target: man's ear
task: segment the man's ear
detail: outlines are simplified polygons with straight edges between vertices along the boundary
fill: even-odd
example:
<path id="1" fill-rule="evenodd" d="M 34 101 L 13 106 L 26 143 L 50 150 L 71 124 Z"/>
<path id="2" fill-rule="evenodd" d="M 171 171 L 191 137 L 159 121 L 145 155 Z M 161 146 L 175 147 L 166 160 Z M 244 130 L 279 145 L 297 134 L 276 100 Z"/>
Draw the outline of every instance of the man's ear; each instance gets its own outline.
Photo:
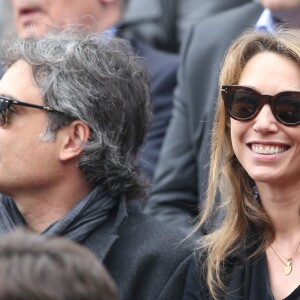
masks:
<path id="1" fill-rule="evenodd" d="M 69 125 L 62 129 L 62 132 L 60 132 L 60 137 L 62 142 L 60 147 L 60 156 L 59 156 L 61 161 L 66 161 L 73 158 L 77 157 L 81 154 L 83 150 L 83 146 L 88 140 L 90 136 L 90 129 L 88 125 L 80 120 L 76 120 Z"/>

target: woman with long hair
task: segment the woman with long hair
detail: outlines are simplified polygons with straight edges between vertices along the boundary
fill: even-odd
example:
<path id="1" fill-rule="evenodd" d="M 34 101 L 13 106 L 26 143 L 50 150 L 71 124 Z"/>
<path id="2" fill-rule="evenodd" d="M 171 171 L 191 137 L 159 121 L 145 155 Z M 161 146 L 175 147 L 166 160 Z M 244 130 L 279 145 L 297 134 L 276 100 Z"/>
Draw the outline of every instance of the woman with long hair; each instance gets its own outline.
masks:
<path id="1" fill-rule="evenodd" d="M 206 203 L 196 228 L 203 226 L 218 208 L 222 211 L 223 217 L 221 224 L 209 234 L 201 238 L 198 244 L 196 259 L 191 265 L 187 280 L 184 299 L 247 299 L 251 300 L 266 299 L 300 299 L 300 73 L 300 32 L 294 29 L 278 28 L 274 34 L 254 30 L 246 32 L 233 43 L 226 54 L 220 76 L 220 93 L 217 105 L 215 121 L 212 136 L 212 147 L 208 190 Z M 216 194 L 221 195 L 221 201 L 216 201 Z"/>

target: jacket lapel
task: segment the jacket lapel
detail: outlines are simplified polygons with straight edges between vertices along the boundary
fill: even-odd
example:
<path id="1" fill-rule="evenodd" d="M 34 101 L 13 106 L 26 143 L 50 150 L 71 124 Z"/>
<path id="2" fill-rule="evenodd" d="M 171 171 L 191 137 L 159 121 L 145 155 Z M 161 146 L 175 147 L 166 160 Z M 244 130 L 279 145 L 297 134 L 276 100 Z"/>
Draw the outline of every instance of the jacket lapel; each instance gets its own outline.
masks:
<path id="1" fill-rule="evenodd" d="M 126 202 L 123 196 L 120 200 L 118 205 L 115 210 L 111 213 L 106 222 L 94 231 L 84 240 L 82 244 L 93 252 L 99 259 L 99 260 L 103 261 L 107 255 L 109 251 L 119 236 L 118 234 L 118 230 L 120 226 L 125 220 L 128 216 L 126 208 Z"/>

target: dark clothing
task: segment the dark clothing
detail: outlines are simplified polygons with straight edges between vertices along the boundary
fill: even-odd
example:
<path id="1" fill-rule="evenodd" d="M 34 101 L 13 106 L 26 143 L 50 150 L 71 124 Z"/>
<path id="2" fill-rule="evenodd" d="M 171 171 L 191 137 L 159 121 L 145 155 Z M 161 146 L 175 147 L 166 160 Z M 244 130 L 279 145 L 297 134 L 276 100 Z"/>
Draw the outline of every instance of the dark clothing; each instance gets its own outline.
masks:
<path id="1" fill-rule="evenodd" d="M 191 26 L 200 22 L 207 17 L 222 11 L 251 1 L 252 0 L 164 0 L 129 0 L 129 4 L 124 15 L 121 25 L 125 37 L 129 38 L 136 37 L 161 50 L 178 53 L 181 44 Z"/>
<path id="2" fill-rule="evenodd" d="M 190 251 L 180 244 L 183 237 L 171 229 L 164 226 L 151 217 L 136 212 L 126 213 L 125 202 L 121 202 L 119 206 L 112 211 L 108 219 L 104 224 L 89 235 L 83 244 L 91 250 L 104 264 L 115 281 L 120 291 L 121 299 L 134 300 L 169 300 L 181 300 L 185 283 L 186 275 L 191 256 Z"/>
<path id="3" fill-rule="evenodd" d="M 229 290 L 217 299 L 232 300 L 244 299 L 251 300 L 274 300 L 270 286 L 265 253 L 252 262 L 245 263 L 239 258 L 234 258 L 229 262 L 234 266 L 231 270 L 228 268 L 230 274 L 226 274 L 225 282 Z M 195 260 L 193 260 L 190 265 L 188 272 L 186 285 L 183 300 L 208 300 L 213 299 L 210 294 L 203 274 L 201 269 L 197 264 Z M 300 300 L 300 285 L 287 297 L 283 300 Z"/>
<path id="4" fill-rule="evenodd" d="M 146 136 L 145 141 L 144 148 L 141 153 L 139 162 L 147 177 L 151 181 L 156 167 L 162 145 L 170 119 L 172 115 L 173 101 L 173 93 L 177 83 L 176 75 L 179 62 L 179 59 L 177 55 L 172 54 L 157 50 L 146 44 L 134 38 L 131 43 L 138 55 L 144 58 L 145 62 L 150 74 L 153 117 L 150 128 Z"/>
<path id="5" fill-rule="evenodd" d="M 155 216 L 160 220 L 186 232 L 191 230 L 194 220 L 198 213 L 198 207 L 202 205 L 206 193 L 210 154 L 210 133 L 212 129 L 215 105 L 218 93 L 218 80 L 221 62 L 228 47 L 235 38 L 247 28 L 254 27 L 263 10 L 262 6 L 257 3 L 249 3 L 216 15 L 204 21 L 193 28 L 182 54 L 182 63 L 179 69 L 178 84 L 175 94 L 173 115 L 162 148 L 153 183 L 153 188 L 150 198 L 147 203 L 145 212 Z"/>
<path id="6" fill-rule="evenodd" d="M 88 195 L 82 199 L 59 220 L 50 225 L 42 234 L 49 236 L 58 235 L 76 241 L 90 249 L 103 263 L 115 281 L 120 293 L 120 300 L 182 300 L 183 292 L 187 271 L 191 256 L 189 249 L 181 243 L 184 237 L 177 232 L 161 224 L 153 218 L 136 212 L 127 212 L 126 205 L 124 197 L 115 198 L 103 188 L 97 187 Z M 25 221 L 11 198 L 0 194 L 0 236 L 13 230 L 18 226 L 26 226 Z"/>

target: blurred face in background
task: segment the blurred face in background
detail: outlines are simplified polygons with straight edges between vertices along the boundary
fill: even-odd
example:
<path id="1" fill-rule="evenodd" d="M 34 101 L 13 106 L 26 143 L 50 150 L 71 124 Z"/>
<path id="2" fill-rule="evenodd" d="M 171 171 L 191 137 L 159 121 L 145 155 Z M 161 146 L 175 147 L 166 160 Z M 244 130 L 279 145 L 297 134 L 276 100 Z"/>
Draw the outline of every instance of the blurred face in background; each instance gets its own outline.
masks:
<path id="1" fill-rule="evenodd" d="M 300 7 L 300 0 L 260 0 L 260 2 L 263 6 L 272 10 L 288 10 L 298 8 Z"/>
<path id="2" fill-rule="evenodd" d="M 96 27 L 96 21 L 99 16 L 99 10 L 101 10 L 101 6 L 99 0 L 11 0 L 13 14 L 16 30 L 20 36 L 25 37 L 28 35 L 39 35 L 44 33 L 52 26 L 57 26 L 62 27 L 68 24 L 75 24 L 86 25 L 90 27 Z"/>
<path id="3" fill-rule="evenodd" d="M 283 22 L 288 23 L 300 28 L 300 0 L 259 0 L 262 5 L 266 8 L 270 9 L 272 12 L 273 17 L 279 21 L 283 20 Z"/>

